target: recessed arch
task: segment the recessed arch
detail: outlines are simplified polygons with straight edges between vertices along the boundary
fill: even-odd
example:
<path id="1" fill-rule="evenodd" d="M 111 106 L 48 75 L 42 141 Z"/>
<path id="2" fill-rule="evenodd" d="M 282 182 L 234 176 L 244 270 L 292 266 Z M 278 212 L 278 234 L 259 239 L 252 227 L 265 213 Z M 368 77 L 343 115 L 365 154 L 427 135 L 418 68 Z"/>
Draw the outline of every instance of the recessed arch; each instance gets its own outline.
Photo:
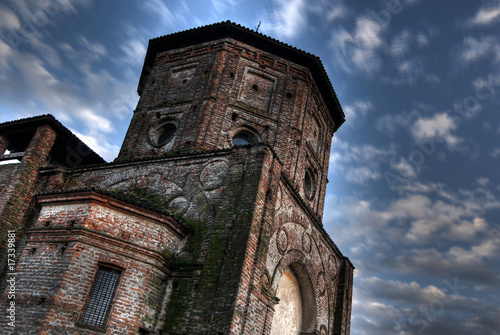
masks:
<path id="1" fill-rule="evenodd" d="M 159 148 L 171 143 L 176 134 L 178 126 L 176 119 L 168 118 L 163 120 L 152 126 L 149 130 L 148 142 L 151 146 Z"/>
<path id="2" fill-rule="evenodd" d="M 256 143 L 261 142 L 261 137 L 258 131 L 248 126 L 240 126 L 232 130 L 230 134 L 230 138 L 231 146 L 246 145 L 251 145 Z"/>
<path id="3" fill-rule="evenodd" d="M 304 173 L 304 192 L 306 196 L 310 201 L 314 198 L 316 190 L 316 180 L 315 175 L 312 169 L 311 168 L 307 168 Z"/>
<path id="4" fill-rule="evenodd" d="M 311 279 L 307 271 L 302 264 L 295 262 L 287 266 L 283 271 L 278 283 L 276 295 L 280 300 L 275 307 L 271 327 L 271 335 L 290 334 L 312 333 L 315 329 L 317 312 L 315 295 Z"/>

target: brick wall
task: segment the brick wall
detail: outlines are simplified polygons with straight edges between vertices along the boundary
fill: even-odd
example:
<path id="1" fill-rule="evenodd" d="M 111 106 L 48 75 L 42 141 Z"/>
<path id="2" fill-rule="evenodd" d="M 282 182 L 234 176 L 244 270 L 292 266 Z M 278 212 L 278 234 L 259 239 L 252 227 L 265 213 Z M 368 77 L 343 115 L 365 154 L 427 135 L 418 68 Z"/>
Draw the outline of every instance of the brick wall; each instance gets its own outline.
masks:
<path id="1" fill-rule="evenodd" d="M 122 269 L 122 274 L 109 318 L 107 333 L 136 334 L 139 328 L 153 329 L 158 326 L 161 310 L 162 297 L 166 289 L 166 280 L 173 270 L 164 255 L 175 255 L 182 246 L 186 231 L 171 218 L 152 212 L 91 192 L 46 196 L 39 199 L 42 208 L 35 226 L 29 231 L 27 244 L 19 261 L 16 288 L 16 316 L 18 320 L 15 330 L 6 325 L 0 326 L 2 334 L 20 334 L 37 333 L 58 334 L 99 334 L 78 325 L 99 264 L 113 265 Z"/>
<path id="2" fill-rule="evenodd" d="M 0 213 L 0 222 L 2 223 L 0 227 L 0 255 L 5 256 L 5 243 L 8 230 L 18 230 L 18 238 L 22 236 L 24 226 L 31 212 L 30 206 L 34 205 L 33 198 L 37 181 L 39 168 L 47 162 L 47 158 L 54 143 L 57 136 L 55 131 L 49 125 L 43 125 L 38 127 L 29 145 L 25 150 L 21 163 L 16 165 L 14 173 L 13 169 L 6 172 L 12 172 L 9 180 L 3 180 L 3 186 L 1 183 L 2 192 L 0 208 L 3 210 Z M 7 262 L 2 256 L 2 269 Z M 0 278 L 3 278 L 4 269 L 0 270 Z"/>
<path id="3" fill-rule="evenodd" d="M 264 333 L 271 327 L 274 307 L 273 299 L 281 276 L 286 268 L 290 266 L 295 267 L 299 273 L 307 273 L 300 276 L 303 286 L 311 285 L 314 297 L 306 308 L 315 310 L 313 325 L 317 331 L 340 334 L 335 325 L 333 316 L 336 312 L 336 304 L 338 297 L 338 290 L 348 289 L 348 282 L 339 287 L 340 264 L 345 262 L 344 257 L 326 234 L 317 221 L 308 215 L 292 190 L 282 181 L 277 188 L 277 194 L 272 203 L 274 210 L 269 212 L 274 213 L 267 222 L 263 223 L 264 229 L 260 229 L 260 236 L 256 237 L 258 247 L 256 251 L 245 263 L 248 268 L 243 270 L 243 274 L 248 272 L 252 273 L 252 281 L 245 286 L 241 285 L 238 297 L 242 297 L 241 302 L 237 304 L 241 309 L 243 317 L 238 316 L 233 319 L 233 332 L 248 334 Z M 347 296 L 340 296 L 342 301 L 347 301 Z M 254 254 L 261 254 L 265 257 L 258 257 Z M 252 244 L 250 239 L 248 253 Z"/>
<path id="4" fill-rule="evenodd" d="M 324 203 L 322 199 L 326 188 L 330 144 L 333 132 L 333 124 L 326 106 L 321 98 L 308 69 L 283 59 L 231 39 L 221 40 L 165 52 L 158 54 L 135 112 L 118 159 L 153 157 L 184 148 L 212 150 L 232 147 L 231 139 L 235 132 L 246 127 L 258 134 L 259 140 L 269 143 L 284 165 L 283 171 L 299 190 L 303 189 L 304 170 L 311 167 L 315 175 L 314 195 L 308 202 L 318 216 L 322 216 Z M 151 146 L 153 132 L 164 122 L 174 123 L 178 131 L 168 144 L 161 147 Z"/>
<path id="5" fill-rule="evenodd" d="M 263 159 L 268 153 L 264 146 L 256 146 L 168 158 L 116 164 L 79 170 L 68 178 L 72 181 L 67 187 L 80 188 L 91 185 L 120 190 L 146 189 L 148 193 L 157 195 L 189 220 L 193 233 L 188 238 L 183 248 L 173 255 L 177 270 L 172 276 L 171 281 L 172 287 L 171 298 L 166 306 L 164 330 L 173 333 L 227 332 L 231 323 L 235 301 L 235 295 L 240 284 L 240 275 L 243 264 L 249 231 L 257 202 L 259 209 L 262 205 L 257 195 L 267 191 L 259 188 Z"/>
<path id="6" fill-rule="evenodd" d="M 222 38 L 157 54 L 152 68 L 145 68 L 145 85 L 118 158 L 113 163 L 71 168 L 43 167 L 56 133 L 44 125 L 38 129 L 21 164 L 3 169 L 18 183 L 9 186 L 6 177 L 0 177 L 0 186 L 5 192 L 3 215 L 9 216 L 17 226 L 30 215 L 37 224 L 29 230 L 18 265 L 18 317 L 24 319 L 15 330 L 0 328 L 5 333 L 98 334 L 78 324 L 99 265 L 109 264 L 123 270 L 106 333 L 135 334 L 140 327 L 169 334 L 269 334 L 279 297 L 275 295 L 283 272 L 292 270 L 299 281 L 305 308 L 303 333 L 349 335 L 353 266 L 340 252 L 323 228 L 321 220 L 326 189 L 331 140 L 335 124 L 308 68 L 230 38 Z M 238 131 L 247 131 L 258 144 L 233 147 L 231 139 Z M 33 193 L 37 192 L 60 191 L 38 197 L 41 213 L 36 210 Z M 167 139 L 160 146 L 159 138 Z"/>

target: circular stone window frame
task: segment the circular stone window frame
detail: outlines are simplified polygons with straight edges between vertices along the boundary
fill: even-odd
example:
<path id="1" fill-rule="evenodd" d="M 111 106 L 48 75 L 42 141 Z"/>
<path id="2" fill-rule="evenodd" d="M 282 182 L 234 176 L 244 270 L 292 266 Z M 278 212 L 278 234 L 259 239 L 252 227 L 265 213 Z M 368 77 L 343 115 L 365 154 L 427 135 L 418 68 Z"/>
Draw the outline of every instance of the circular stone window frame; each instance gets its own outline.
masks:
<path id="1" fill-rule="evenodd" d="M 313 170 L 309 167 L 305 169 L 304 176 L 304 183 L 303 187 L 304 193 L 306 197 L 308 200 L 312 200 L 315 198 L 317 186 L 316 183 L 316 178 Z"/>
<path id="2" fill-rule="evenodd" d="M 164 119 L 150 127 L 148 131 L 147 141 L 149 145 L 155 148 L 161 148 L 170 143 L 172 143 L 172 141 L 175 137 L 178 129 L 178 124 L 177 120 L 173 119 Z M 175 129 L 171 137 L 162 143 L 158 143 L 160 138 L 167 129 L 166 128 L 172 125 L 176 128 Z"/>
<path id="3" fill-rule="evenodd" d="M 228 141 L 231 147 L 249 145 L 251 145 L 262 142 L 261 137 L 258 131 L 248 126 L 240 126 L 235 128 L 230 132 Z M 250 139 L 249 143 L 245 144 L 234 144 L 233 139 L 239 135 L 245 135 L 250 138 Z"/>

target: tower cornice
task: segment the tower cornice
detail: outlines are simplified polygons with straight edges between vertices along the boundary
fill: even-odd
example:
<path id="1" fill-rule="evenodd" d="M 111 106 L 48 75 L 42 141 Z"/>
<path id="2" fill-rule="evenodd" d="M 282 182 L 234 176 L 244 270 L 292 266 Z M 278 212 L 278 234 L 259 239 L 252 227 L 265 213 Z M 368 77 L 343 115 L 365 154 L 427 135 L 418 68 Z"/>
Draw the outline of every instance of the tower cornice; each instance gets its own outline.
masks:
<path id="1" fill-rule="evenodd" d="M 152 68 L 157 54 L 170 50 L 187 47 L 193 45 L 226 38 L 231 38 L 277 56 L 308 68 L 322 96 L 335 123 L 334 133 L 346 119 L 327 73 L 319 57 L 289 45 L 271 37 L 257 32 L 230 21 L 226 21 L 179 32 L 151 39 L 149 43 L 138 87 L 138 94 L 141 95 L 145 84 L 146 79 Z"/>

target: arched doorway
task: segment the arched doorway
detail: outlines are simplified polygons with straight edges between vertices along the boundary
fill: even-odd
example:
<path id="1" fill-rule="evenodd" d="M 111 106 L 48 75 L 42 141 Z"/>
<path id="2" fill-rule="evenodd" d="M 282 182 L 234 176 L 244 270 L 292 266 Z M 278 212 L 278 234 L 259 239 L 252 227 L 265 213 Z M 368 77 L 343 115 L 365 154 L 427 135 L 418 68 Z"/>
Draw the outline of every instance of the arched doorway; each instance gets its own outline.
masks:
<path id="1" fill-rule="evenodd" d="M 316 311 L 315 300 L 312 285 L 309 276 L 305 270 L 300 264 L 295 263 L 286 267 L 279 281 L 276 296 L 280 299 L 279 303 L 275 306 L 271 327 L 270 335 L 296 335 L 313 332 L 316 324 Z"/>

